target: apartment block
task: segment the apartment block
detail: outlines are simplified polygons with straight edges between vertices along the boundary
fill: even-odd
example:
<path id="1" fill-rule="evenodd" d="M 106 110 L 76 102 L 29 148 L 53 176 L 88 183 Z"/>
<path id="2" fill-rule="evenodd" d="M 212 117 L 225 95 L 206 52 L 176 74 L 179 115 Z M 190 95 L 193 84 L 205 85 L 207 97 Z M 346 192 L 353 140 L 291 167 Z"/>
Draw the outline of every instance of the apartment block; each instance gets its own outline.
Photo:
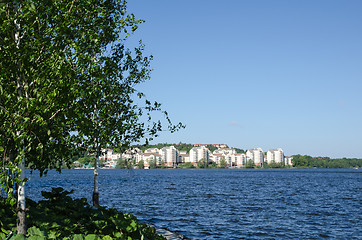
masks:
<path id="1" fill-rule="evenodd" d="M 195 163 L 196 163 L 202 159 L 204 159 L 209 162 L 210 159 L 209 158 L 210 153 L 209 149 L 204 146 L 201 146 L 197 147 L 193 147 L 190 151 L 189 155 L 190 159 L 190 162 Z"/>
<path id="2" fill-rule="evenodd" d="M 255 165 L 262 166 L 264 162 L 264 153 L 262 149 L 260 148 L 256 148 L 254 149 L 248 149 L 246 153 L 246 157 L 248 161 L 249 160 L 253 161 Z"/>
<path id="3" fill-rule="evenodd" d="M 145 167 L 149 167 L 153 163 L 157 165 L 165 165 L 169 167 L 173 167 L 180 163 L 191 162 L 195 167 L 202 158 L 209 162 L 214 162 L 219 165 L 223 159 L 229 167 L 245 167 L 249 159 L 256 165 L 263 166 L 264 162 L 269 164 L 273 162 L 278 163 L 283 163 L 286 165 L 292 165 L 292 157 L 285 157 L 284 152 L 281 148 L 271 149 L 267 152 L 265 156 L 263 150 L 260 148 L 248 149 L 246 153 L 236 153 L 236 150 L 232 148 L 221 147 L 211 153 L 208 148 L 204 145 L 199 144 L 197 147 L 193 147 L 188 153 L 185 151 L 180 151 L 173 146 L 163 147 L 162 149 L 152 148 L 147 149 L 143 152 L 138 148 L 133 148 L 128 150 L 122 154 L 116 153 L 110 148 L 102 149 L 102 153 L 99 159 L 104 161 L 105 168 L 114 168 L 120 158 L 133 160 L 136 164 L 143 160 Z"/>
<path id="4" fill-rule="evenodd" d="M 175 166 L 178 162 L 179 155 L 179 151 L 173 146 L 168 146 L 170 147 L 165 147 L 160 150 L 160 154 L 163 162 L 164 162 L 166 166 Z"/>
<path id="5" fill-rule="evenodd" d="M 284 153 L 282 149 L 280 148 L 276 149 L 270 149 L 267 153 L 266 161 L 268 164 L 273 163 L 284 163 Z"/>

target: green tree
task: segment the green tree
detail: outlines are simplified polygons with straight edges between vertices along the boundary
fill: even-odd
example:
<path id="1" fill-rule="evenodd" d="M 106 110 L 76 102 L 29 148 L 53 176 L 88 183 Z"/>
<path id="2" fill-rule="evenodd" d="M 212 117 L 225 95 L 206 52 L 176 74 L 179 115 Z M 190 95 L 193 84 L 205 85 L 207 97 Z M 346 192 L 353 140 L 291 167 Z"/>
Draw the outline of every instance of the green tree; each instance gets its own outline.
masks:
<path id="1" fill-rule="evenodd" d="M 108 29 L 112 37 L 106 36 L 94 36 L 98 42 L 97 48 L 87 60 L 87 77 L 80 81 L 80 95 L 77 102 L 79 107 L 76 112 L 76 134 L 80 137 L 84 147 L 92 152 L 95 158 L 93 202 L 94 206 L 99 206 L 98 173 L 98 160 L 100 156 L 102 148 L 110 147 L 111 148 L 119 147 L 124 150 L 130 147 L 130 144 L 137 142 L 141 139 L 145 139 L 146 142 L 157 136 L 159 132 L 163 130 L 161 120 L 154 121 L 151 113 L 154 111 L 162 112 L 167 122 L 169 131 L 172 132 L 183 126 L 180 124 L 173 126 L 166 111 L 162 111 L 160 103 L 147 100 L 142 92 L 137 91 L 136 86 L 150 78 L 150 57 L 143 57 L 143 45 L 141 44 L 132 51 L 125 47 L 125 42 L 129 34 L 136 30 L 142 21 L 137 19 L 132 15 L 125 15 L 125 5 L 115 4 L 106 10 L 116 11 L 120 17 L 111 29 Z M 113 19 L 113 13 L 108 16 Z M 128 34 L 124 35 L 125 30 Z"/>
<path id="2" fill-rule="evenodd" d="M 214 162 L 211 163 L 211 168 L 218 168 L 217 164 Z"/>
<path id="3" fill-rule="evenodd" d="M 305 155 L 304 156 L 300 155 L 294 155 L 292 161 L 293 166 L 296 167 L 310 167 L 314 165 L 313 162 L 313 158 L 311 156 Z"/>
<path id="4" fill-rule="evenodd" d="M 24 169 L 26 164 L 33 169 L 39 169 L 41 174 L 45 173 L 47 168 L 56 168 L 60 170 L 64 162 L 70 163 L 71 137 L 72 118 L 70 110 L 75 102 L 76 94 L 77 78 L 80 74 L 77 62 L 82 55 L 75 44 L 77 43 L 81 33 L 80 29 L 85 28 L 83 22 L 86 18 L 79 18 L 79 13 L 71 3 L 75 1 L 51 2 L 37 1 L 10 1 L 0 3 L 0 106 L 0 147 L 2 158 L 1 185 L 7 189 L 6 197 L 11 199 L 16 191 L 12 188 L 15 181 L 18 186 L 17 192 L 18 214 L 18 233 L 26 234 L 25 216 L 25 186 Z"/>
<path id="5" fill-rule="evenodd" d="M 283 168 L 285 167 L 284 163 L 277 163 L 274 161 L 272 161 L 272 162 L 268 164 L 266 163 L 263 164 L 263 168 Z"/>
<path id="6" fill-rule="evenodd" d="M 156 160 L 149 160 L 149 168 L 156 168 L 157 166 Z"/>
<path id="7" fill-rule="evenodd" d="M 137 163 L 137 167 L 140 169 L 144 169 L 144 161 L 142 160 Z"/>
<path id="8" fill-rule="evenodd" d="M 312 157 L 307 155 L 301 156 L 303 155 L 294 155 L 292 161 L 292 163 L 294 167 L 307 168 L 315 167 L 316 168 L 353 168 L 357 167 L 357 168 L 362 166 L 362 159 L 349 159 L 345 158 L 341 159 L 331 159 L 327 157 Z"/>
<path id="9" fill-rule="evenodd" d="M 130 159 L 123 159 L 121 158 L 117 160 L 116 168 L 121 169 L 129 169 L 133 168 L 133 161 Z"/>
<path id="10" fill-rule="evenodd" d="M 93 164 L 93 158 L 90 156 L 89 155 L 87 152 L 85 152 L 83 157 L 78 158 L 77 160 L 81 166 L 91 164 Z"/>
<path id="11" fill-rule="evenodd" d="M 14 192 L 13 183 L 18 183 L 18 233 L 26 233 L 25 218 L 25 180 L 24 176 L 25 158 L 31 168 L 40 170 L 41 174 L 48 168 L 56 168 L 60 170 L 64 162 L 70 163 L 73 145 L 81 145 L 92 153 L 96 157 L 95 177 L 97 173 L 99 151 L 101 147 L 116 144 L 126 146 L 131 142 L 143 137 L 147 134 L 147 139 L 156 136 L 161 127 L 160 121 L 153 122 L 148 118 L 148 124 L 141 122 L 141 116 L 145 114 L 149 118 L 152 111 L 160 111 L 160 104 L 145 100 L 145 104 L 141 106 L 132 101 L 134 96 L 144 99 L 144 95 L 136 91 L 134 86 L 149 78 L 149 58 L 142 56 L 142 44 L 132 52 L 124 47 L 124 42 L 129 34 L 136 30 L 141 21 L 126 12 L 126 5 L 124 1 L 101 1 L 97 0 L 81 1 L 68 0 L 52 1 L 29 0 L 0 3 L 0 127 L 0 147 L 3 170 L 1 172 L 1 186 L 7 189 L 7 197 L 11 198 Z M 177 126 L 169 125 L 172 132 Z M 164 113 L 168 121 L 167 113 Z"/>
<path id="12" fill-rule="evenodd" d="M 207 145 L 206 147 L 211 151 L 209 152 L 213 152 L 218 149 L 218 147 L 211 145 Z"/>
<path id="13" fill-rule="evenodd" d="M 224 157 L 222 157 L 219 164 L 220 168 L 227 168 L 228 166 L 228 165 Z"/>
<path id="14" fill-rule="evenodd" d="M 177 166 L 180 168 L 195 168 L 195 167 L 191 162 L 187 162 L 185 163 L 181 163 Z"/>
<path id="15" fill-rule="evenodd" d="M 203 158 L 201 159 L 197 162 L 197 167 L 200 168 L 207 168 L 208 167 L 208 163 L 206 159 Z"/>
<path id="16" fill-rule="evenodd" d="M 246 168 L 255 168 L 256 167 L 253 160 L 249 159 L 250 160 L 247 160 L 246 164 Z"/>
<path id="17" fill-rule="evenodd" d="M 236 151 L 236 153 L 244 153 L 246 152 L 242 149 L 238 148 L 234 148 Z"/>

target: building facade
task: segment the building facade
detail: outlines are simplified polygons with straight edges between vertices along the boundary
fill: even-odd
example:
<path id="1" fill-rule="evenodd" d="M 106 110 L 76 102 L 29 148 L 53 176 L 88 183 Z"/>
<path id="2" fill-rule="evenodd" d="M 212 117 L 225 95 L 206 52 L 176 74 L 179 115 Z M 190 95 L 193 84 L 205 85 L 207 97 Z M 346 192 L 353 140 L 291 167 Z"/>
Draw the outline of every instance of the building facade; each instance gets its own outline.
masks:
<path id="1" fill-rule="evenodd" d="M 266 161 L 268 164 L 273 163 L 280 163 L 284 164 L 284 153 L 282 149 L 280 148 L 276 149 L 271 149 L 267 152 L 267 156 Z"/>
<path id="2" fill-rule="evenodd" d="M 163 162 L 166 166 L 173 167 L 171 166 L 176 166 L 178 162 L 179 154 L 178 150 L 173 146 L 168 146 L 170 147 L 165 147 L 160 150 L 160 154 Z"/>
<path id="3" fill-rule="evenodd" d="M 148 167 L 156 165 L 164 165 L 170 167 L 174 167 L 181 163 L 191 162 L 195 167 L 199 161 L 203 159 L 207 161 L 208 163 L 213 162 L 220 166 L 221 161 L 225 160 L 227 167 L 245 167 L 250 160 L 257 166 L 263 166 L 264 162 L 269 164 L 272 163 L 282 163 L 286 165 L 292 165 L 292 157 L 288 157 L 284 156 L 284 152 L 281 148 L 271 149 L 266 153 L 266 156 L 261 148 L 248 149 L 246 153 L 236 153 L 236 150 L 232 148 L 220 148 L 211 153 L 208 148 L 203 145 L 194 147 L 188 153 L 185 151 L 180 151 L 173 146 L 163 147 L 162 149 L 152 148 L 147 149 L 143 152 L 137 148 L 128 149 L 124 154 L 116 153 L 110 148 L 102 149 L 102 153 L 99 159 L 103 161 L 105 168 L 114 168 L 119 158 L 130 160 L 136 164 L 143 160 L 145 167 Z"/>
<path id="4" fill-rule="evenodd" d="M 264 162 L 264 153 L 262 149 L 260 148 L 257 148 L 253 149 L 248 149 L 246 153 L 246 157 L 248 161 L 249 160 L 253 161 L 254 164 L 258 166 L 262 166 Z"/>
<path id="5" fill-rule="evenodd" d="M 194 147 L 190 150 L 189 154 L 189 158 L 191 163 L 195 164 L 202 159 L 206 160 L 208 163 L 210 159 L 209 158 L 210 153 L 209 149 L 204 146 L 200 146 L 198 147 Z"/>

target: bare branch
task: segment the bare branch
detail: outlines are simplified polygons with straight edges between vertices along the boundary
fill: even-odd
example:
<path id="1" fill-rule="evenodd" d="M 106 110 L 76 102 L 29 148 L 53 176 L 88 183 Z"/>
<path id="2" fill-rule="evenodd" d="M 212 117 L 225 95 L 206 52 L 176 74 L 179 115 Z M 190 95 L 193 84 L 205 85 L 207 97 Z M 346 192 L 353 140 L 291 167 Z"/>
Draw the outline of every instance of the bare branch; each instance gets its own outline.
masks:
<path id="1" fill-rule="evenodd" d="M 51 120 L 63 109 L 59 109 L 48 119 Z"/>
<path id="2" fill-rule="evenodd" d="M 72 8 L 75 1 L 76 0 L 73 0 L 73 1 L 69 10 L 68 9 L 68 13 L 70 13 Z"/>
<path id="3" fill-rule="evenodd" d="M 35 62 L 38 62 L 41 57 L 41 55 L 44 49 L 44 46 L 43 46 L 40 51 L 39 53 L 39 57 L 37 58 Z"/>

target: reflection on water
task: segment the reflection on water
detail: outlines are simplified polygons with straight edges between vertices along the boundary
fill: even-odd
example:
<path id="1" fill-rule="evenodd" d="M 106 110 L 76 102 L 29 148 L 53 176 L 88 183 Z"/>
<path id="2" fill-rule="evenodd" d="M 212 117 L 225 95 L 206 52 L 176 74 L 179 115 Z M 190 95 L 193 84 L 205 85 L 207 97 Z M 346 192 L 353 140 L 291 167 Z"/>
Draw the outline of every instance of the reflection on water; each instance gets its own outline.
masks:
<path id="1" fill-rule="evenodd" d="M 190 238 L 199 239 L 310 239 L 330 238 L 353 239 L 361 239 L 362 197 L 361 170 L 349 169 L 308 169 L 304 170 L 292 169 L 266 170 L 226 169 L 183 169 L 117 170 L 100 170 L 100 204 L 109 207 L 116 208 L 123 212 L 135 214 L 140 220 L 152 223 L 159 227 L 165 227 L 179 232 Z M 40 191 L 60 186 L 68 190 L 75 189 L 74 197 L 85 197 L 91 200 L 93 181 L 93 170 L 64 170 L 61 174 L 51 171 L 47 177 L 39 178 L 37 174 L 33 174 L 28 184 L 27 195 L 34 199 L 41 199 Z"/>

